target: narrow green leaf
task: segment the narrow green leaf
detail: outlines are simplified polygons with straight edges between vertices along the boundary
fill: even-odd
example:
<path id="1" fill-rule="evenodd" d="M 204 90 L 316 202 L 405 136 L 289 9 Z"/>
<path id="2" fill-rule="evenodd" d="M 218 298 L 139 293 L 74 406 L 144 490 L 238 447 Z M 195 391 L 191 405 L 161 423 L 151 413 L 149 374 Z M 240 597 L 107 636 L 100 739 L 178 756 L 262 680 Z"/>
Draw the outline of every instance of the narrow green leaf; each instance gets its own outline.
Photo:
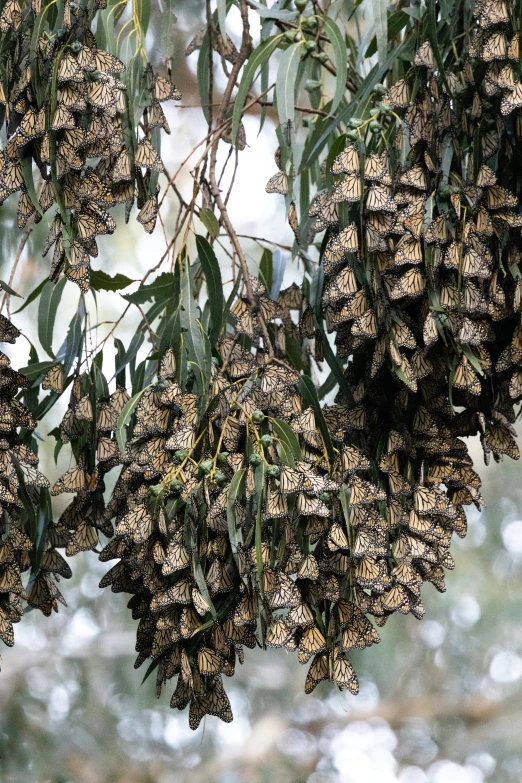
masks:
<path id="1" fill-rule="evenodd" d="M 174 282 L 174 275 L 168 271 L 158 276 L 154 282 L 150 284 L 141 285 L 135 293 L 122 295 L 125 300 L 135 304 L 142 304 L 153 299 L 157 301 L 168 299 L 172 294 Z"/>
<path id="2" fill-rule="evenodd" d="M 286 259 L 281 250 L 277 249 L 273 252 L 272 259 L 272 280 L 271 285 L 268 290 L 269 295 L 274 301 L 278 298 L 282 285 L 286 268 Z"/>
<path id="3" fill-rule="evenodd" d="M 309 376 L 302 375 L 299 382 L 299 388 L 306 406 L 314 408 L 315 419 L 321 433 L 330 462 L 334 460 L 335 454 L 328 427 L 325 420 L 319 400 L 316 388 Z"/>
<path id="4" fill-rule="evenodd" d="M 21 307 L 12 314 L 16 314 L 22 311 L 30 304 L 38 298 L 47 282 L 49 282 L 48 277 L 45 277 L 41 282 L 28 296 Z"/>
<path id="5" fill-rule="evenodd" d="M 120 273 L 118 273 L 112 277 L 102 270 L 91 270 L 90 277 L 90 285 L 94 290 L 117 291 L 126 288 L 134 282 L 136 281 Z"/>
<path id="6" fill-rule="evenodd" d="M 292 21 L 298 17 L 298 11 L 289 11 L 276 9 L 276 2 L 270 9 L 257 0 L 249 0 L 249 4 L 255 8 L 261 18 L 268 18 L 287 22 Z"/>
<path id="7" fill-rule="evenodd" d="M 143 394 L 150 386 L 147 386 L 128 400 L 118 417 L 115 434 L 120 451 L 123 455 L 127 440 L 127 432 L 126 428 L 129 423 L 133 413 L 138 404 L 140 399 Z"/>
<path id="8" fill-rule="evenodd" d="M 331 18 L 327 17 L 324 20 L 324 27 L 328 34 L 333 50 L 334 60 L 336 71 L 336 82 L 334 95 L 329 112 L 332 113 L 336 110 L 344 96 L 346 91 L 347 69 L 347 65 L 348 59 L 344 37 L 336 23 Z"/>
<path id="9" fill-rule="evenodd" d="M 302 456 L 299 442 L 295 434 L 289 425 L 284 421 L 276 418 L 272 420 L 272 425 L 274 433 L 278 439 L 285 456 L 285 463 L 293 468 L 296 460 L 300 460 Z"/>
<path id="10" fill-rule="evenodd" d="M 245 101 L 249 92 L 258 68 L 264 63 L 268 61 L 275 48 L 282 37 L 282 33 L 271 37 L 267 39 L 256 48 L 251 54 L 244 68 L 243 72 L 234 102 L 232 118 L 232 126 L 231 137 L 232 143 L 235 143 L 239 126 L 241 119 Z"/>
<path id="11" fill-rule="evenodd" d="M 14 296 L 19 298 L 23 298 L 23 297 L 12 289 L 8 284 L 1 280 L 0 281 L 0 289 L 6 291 L 9 295 Z"/>
<path id="12" fill-rule="evenodd" d="M 58 361 L 63 362 L 64 374 L 67 376 L 74 362 L 78 357 L 81 351 L 82 340 L 85 317 L 85 310 L 84 299 L 80 298 L 78 304 L 78 308 L 69 325 L 66 337 L 58 351 L 56 357 Z"/>
<path id="13" fill-rule="evenodd" d="M 32 157 L 29 155 L 25 155 L 21 160 L 21 168 L 25 186 L 31 202 L 39 215 L 43 217 L 43 212 L 36 193 L 32 170 Z"/>
<path id="14" fill-rule="evenodd" d="M 213 211 L 209 208 L 205 208 L 200 210 L 199 216 L 201 220 L 211 237 L 215 239 L 219 236 L 220 228 L 219 223 Z"/>
<path id="15" fill-rule="evenodd" d="M 297 76 L 301 58 L 305 50 L 301 42 L 290 45 L 284 52 L 279 63 L 276 79 L 276 92 L 277 108 L 280 124 L 283 126 L 289 122 L 294 123 L 295 119 L 295 99 Z"/>
<path id="16" fill-rule="evenodd" d="M 239 539 L 237 534 L 241 535 L 241 530 L 237 530 L 234 508 L 237 498 L 244 494 L 245 479 L 247 468 L 242 468 L 237 471 L 232 478 L 229 489 L 227 500 L 227 521 L 229 537 L 233 556 L 237 565 L 237 548 Z"/>
<path id="17" fill-rule="evenodd" d="M 376 33 L 378 58 L 379 65 L 382 65 L 386 60 L 388 44 L 388 21 L 387 10 L 389 5 L 388 0 L 372 0 L 373 13 Z"/>
<path id="18" fill-rule="evenodd" d="M 209 337 L 212 348 L 216 344 L 222 329 L 224 305 L 223 288 L 219 264 L 213 249 L 204 237 L 196 235 L 196 244 L 198 255 L 205 278 L 208 292 L 208 298 L 210 309 L 210 324 Z"/>
<path id="19" fill-rule="evenodd" d="M 207 122 L 209 122 L 210 115 L 209 111 L 210 93 L 209 71 L 210 65 L 210 59 L 211 55 L 210 50 L 208 33 L 205 32 L 199 52 L 197 64 L 197 77 L 201 103 L 203 113 Z"/>
<path id="20" fill-rule="evenodd" d="M 224 40 L 226 40 L 226 0 L 217 0 L 217 7 L 218 21 L 221 34 Z"/>
<path id="21" fill-rule="evenodd" d="M 260 594 L 264 597 L 264 583 L 263 578 L 264 572 L 264 568 L 262 552 L 262 522 L 263 502 L 265 487 L 265 464 L 263 463 L 255 469 L 255 484 L 257 508 L 256 509 L 255 536 L 256 562 L 257 568 Z"/>
<path id="22" fill-rule="evenodd" d="M 58 308 L 67 278 L 62 278 L 56 285 L 51 281 L 47 281 L 41 293 L 38 316 L 38 335 L 41 345 L 51 358 L 55 358 L 52 348 L 52 343 L 55 320 Z"/>
<path id="23" fill-rule="evenodd" d="M 195 559 L 193 570 L 194 572 L 194 577 L 199 590 L 209 607 L 209 611 L 215 620 L 217 617 L 217 612 L 210 595 L 207 584 L 205 580 L 200 561 Z M 197 546 L 194 552 L 197 553 Z"/>
<path id="24" fill-rule="evenodd" d="M 44 361 L 40 362 L 36 362 L 20 368 L 18 371 L 26 377 L 29 381 L 34 381 L 41 376 L 45 375 L 50 369 L 56 365 L 56 361 Z"/>

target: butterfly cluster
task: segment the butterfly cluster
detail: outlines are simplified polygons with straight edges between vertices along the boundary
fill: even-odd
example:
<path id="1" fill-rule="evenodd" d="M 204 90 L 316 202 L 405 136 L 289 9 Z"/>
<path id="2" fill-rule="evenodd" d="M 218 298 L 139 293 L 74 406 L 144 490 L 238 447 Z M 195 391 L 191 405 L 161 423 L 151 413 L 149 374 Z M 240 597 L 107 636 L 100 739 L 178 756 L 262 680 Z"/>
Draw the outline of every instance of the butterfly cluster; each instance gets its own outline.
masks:
<path id="1" fill-rule="evenodd" d="M 97 7 L 88 10 L 67 2 L 61 28 L 51 11 L 34 3 L 31 8 L 21 8 L 16 0 L 5 4 L 0 23 L 0 41 L 6 56 L 0 86 L 0 108 L 6 121 L 7 141 L 0 155 L 0 203 L 12 194 L 19 193 L 17 216 L 18 227 L 23 230 L 32 216 L 37 221 L 55 205 L 58 209 L 52 221 L 44 255 L 54 246 L 50 277 L 54 281 L 62 272 L 85 292 L 89 286 L 90 258 L 97 255 L 97 236 L 114 233 L 116 224 L 109 211 L 118 204 L 125 205 L 127 221 L 135 198 L 139 210 L 137 218 L 147 232 L 153 232 L 157 216 L 157 177 L 164 167 L 155 148 L 157 128 L 170 132 L 161 103 L 171 99 L 180 100 L 181 94 L 168 78 L 155 73 L 149 64 L 145 69 L 140 99 L 146 104 L 142 120 L 136 132 L 133 114 L 134 95 L 127 96 L 124 62 L 98 47 L 90 28 Z"/>
<path id="2" fill-rule="evenodd" d="M 0 533 L 0 639 L 10 647 L 14 642 L 13 624 L 19 622 L 24 612 L 24 604 L 39 609 L 46 615 L 58 610 L 58 602 L 65 603 L 57 584 L 61 578 L 71 577 L 70 567 L 55 547 L 61 544 L 55 536 L 49 512 L 48 493 L 49 482 L 38 469 L 38 455 L 32 448 L 30 435 L 37 423 L 30 411 L 18 398 L 19 391 L 27 389 L 29 385 L 25 377 L 11 367 L 7 356 L 0 351 L 0 502 L 1 510 Z M 14 343 L 20 332 L 5 316 L 0 315 L 0 342 Z M 30 575 L 26 585 L 22 583 L 21 575 L 29 571 Z"/>
<path id="3" fill-rule="evenodd" d="M 518 37 L 510 27 L 504 3 L 492 1 L 475 6 L 477 26 L 462 69 L 440 75 L 429 41 L 422 45 L 416 54 L 411 75 L 392 86 L 382 99 L 401 116 L 389 122 L 387 148 L 375 137 L 366 144 L 362 133 L 335 156 L 331 165 L 332 185 L 317 195 L 310 210 L 317 231 L 328 230 L 322 260 L 325 278 L 321 313 L 307 311 L 302 323 L 304 336 L 313 340 L 318 322 L 335 335 L 338 358 L 348 360 L 345 375 L 351 404 L 364 411 L 366 419 L 353 443 L 369 457 L 368 471 L 384 492 L 389 528 L 381 554 L 367 551 L 361 564 L 368 572 L 364 593 L 357 602 L 382 622 L 390 609 L 422 616 L 418 590 L 425 580 L 444 590 L 444 568 L 454 567 L 449 547 L 452 534 L 466 535 L 465 504 L 481 505 L 480 483 L 463 437 L 480 434 L 485 458 L 520 457 L 514 431 L 515 407 L 522 398 L 520 366 L 521 303 L 520 296 L 520 213 L 516 177 L 509 163 L 520 153 L 520 122 L 513 63 L 518 60 Z M 375 527 L 370 515 L 362 524 Z"/>
<path id="4" fill-rule="evenodd" d="M 109 471 L 121 463 L 121 459 L 115 434 L 118 417 L 129 399 L 125 390 L 119 387 L 110 395 L 101 373 L 95 365 L 92 371 L 78 376 L 73 381 L 68 408 L 59 426 L 58 441 L 60 445 L 70 443 L 76 463 L 56 481 L 51 490 L 51 496 L 67 493 L 75 495 L 55 524 L 55 535 L 59 537 L 67 555 L 72 556 L 82 551 L 94 550 L 99 545 L 99 532 L 110 537 L 113 533 L 112 525 L 106 519 L 105 489 L 104 478 Z"/>

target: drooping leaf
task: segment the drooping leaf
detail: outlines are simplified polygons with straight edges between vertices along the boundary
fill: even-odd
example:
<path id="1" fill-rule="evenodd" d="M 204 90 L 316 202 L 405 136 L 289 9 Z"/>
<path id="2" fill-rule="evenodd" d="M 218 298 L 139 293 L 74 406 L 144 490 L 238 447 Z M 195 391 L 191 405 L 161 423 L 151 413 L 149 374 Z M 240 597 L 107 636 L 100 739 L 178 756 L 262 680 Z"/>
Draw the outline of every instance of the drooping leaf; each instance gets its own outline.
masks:
<path id="1" fill-rule="evenodd" d="M 296 86 L 299 64 L 305 50 L 301 42 L 292 44 L 284 51 L 279 64 L 276 79 L 276 96 L 279 121 L 282 126 L 295 122 L 295 102 Z"/>
<path id="2" fill-rule="evenodd" d="M 324 28 L 328 33 L 333 50 L 334 60 L 336 71 L 336 82 L 334 96 L 330 108 L 330 114 L 336 110 L 344 96 L 346 90 L 347 70 L 347 60 L 346 45 L 342 34 L 338 26 L 330 17 L 326 17 L 324 21 Z"/>
<path id="3" fill-rule="evenodd" d="M 208 292 L 208 300 L 210 308 L 210 323 L 209 336 L 211 347 L 215 345 L 221 333 L 223 318 L 224 303 L 222 279 L 218 261 L 212 247 L 204 237 L 196 235 L 196 244 L 198 255 L 205 278 Z"/>
<path id="4" fill-rule="evenodd" d="M 55 358 L 52 347 L 53 334 L 56 316 L 63 292 L 67 279 L 63 278 L 57 283 L 47 281 L 41 292 L 38 315 L 38 336 L 41 344 L 46 352 L 51 358 Z"/>
<path id="5" fill-rule="evenodd" d="M 214 239 L 219 236 L 220 228 L 219 223 L 214 213 L 211 209 L 207 208 L 202 208 L 199 213 L 199 217 L 210 235 Z"/>
<path id="6" fill-rule="evenodd" d="M 234 102 L 232 118 L 232 128 L 231 135 L 232 143 L 235 143 L 246 99 L 251 87 L 258 69 L 263 63 L 267 62 L 282 37 L 282 34 L 270 37 L 258 46 L 251 54 L 244 68 L 243 72 Z"/>
<path id="7" fill-rule="evenodd" d="M 112 277 L 102 270 L 91 270 L 90 277 L 90 284 L 91 288 L 97 291 L 103 290 L 108 291 L 117 291 L 126 288 L 136 280 L 130 278 L 125 275 L 118 273 Z"/>

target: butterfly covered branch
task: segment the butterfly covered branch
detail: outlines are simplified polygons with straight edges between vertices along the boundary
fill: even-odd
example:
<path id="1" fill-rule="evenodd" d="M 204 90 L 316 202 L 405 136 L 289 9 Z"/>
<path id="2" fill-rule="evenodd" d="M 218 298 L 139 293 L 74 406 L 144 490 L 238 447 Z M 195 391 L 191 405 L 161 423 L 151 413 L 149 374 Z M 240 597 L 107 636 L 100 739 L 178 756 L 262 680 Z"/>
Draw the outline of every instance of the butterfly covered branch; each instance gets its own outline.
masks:
<path id="1" fill-rule="evenodd" d="M 173 679 L 172 707 L 188 710 L 192 729 L 207 715 L 233 720 L 224 684 L 250 647 L 284 648 L 309 667 L 305 689 L 309 693 L 324 679 L 355 694 L 359 687 L 349 654 L 379 642 L 378 631 L 394 613 L 424 616 L 421 589 L 427 581 L 443 592 L 445 569 L 454 567 L 450 540 L 466 533 L 465 505 L 483 503 L 466 437 L 479 435 L 486 460 L 520 456 L 513 431 L 522 392 L 519 171 L 522 131 L 518 11 L 497 0 L 476 3 L 471 18 L 464 3 L 390 10 L 385 37 L 358 43 L 349 20 L 331 16 L 316 3 L 275 4 L 269 9 L 239 0 L 240 36 L 234 41 L 226 32 L 227 8 L 207 6 L 203 29 L 187 44 L 186 55 L 196 55 L 205 135 L 170 176 L 161 161 L 160 130 L 169 131 L 162 103 L 182 98 L 172 79 L 170 61 L 148 64 L 145 43 L 148 22 L 135 7 L 8 3 L 0 12 L 2 94 L 5 141 L 0 160 L 2 200 L 17 192 L 20 229 L 44 218 L 51 226 L 43 254 L 54 248 L 49 277 L 27 299 L 39 299 L 38 337 L 49 358 L 42 362 L 34 345 L 23 373 L 1 359 L 1 477 L 0 635 L 8 645 L 26 604 L 49 615 L 62 598 L 56 582 L 71 575 L 65 556 L 91 550 L 111 565 L 99 586 L 130 595 L 128 606 L 137 622 L 136 666 L 148 665 L 145 678 L 155 675 L 157 695 Z M 264 249 L 253 265 L 228 206 L 247 140 L 242 118 L 256 110 L 264 134 L 267 112 L 277 125 L 276 169 L 265 189 L 279 196 L 294 239 L 291 283 L 271 235 L 257 241 Z M 98 237 L 116 231 L 110 208 L 122 205 L 128 221 L 137 200 L 137 219 L 150 234 L 159 217 L 167 248 L 132 293 L 124 293 L 125 309 L 97 345 L 91 345 L 88 291 L 122 291 L 134 281 L 93 268 Z M 35 428 L 59 399 L 67 403 L 60 425 L 53 430 L 55 456 L 69 448 L 72 464 L 52 486 L 39 471 Z M 80 288 L 79 304 L 59 349 L 53 350 L 53 327 L 66 285 Z M 127 347 L 117 331 L 132 308 L 139 310 L 140 324 Z M 170 236 L 159 211 L 166 198 L 178 208 Z M 11 343 L 20 332 L 2 315 L 0 339 Z M 53 521 L 52 496 L 69 495 L 66 509 Z M 253 42 L 251 18 L 260 13 L 261 40 Z M 107 373 L 108 350 L 114 350 L 114 379 Z M 120 46 L 124 29 L 132 29 L 130 46 Z M 189 166 L 189 196 L 180 182 Z"/>

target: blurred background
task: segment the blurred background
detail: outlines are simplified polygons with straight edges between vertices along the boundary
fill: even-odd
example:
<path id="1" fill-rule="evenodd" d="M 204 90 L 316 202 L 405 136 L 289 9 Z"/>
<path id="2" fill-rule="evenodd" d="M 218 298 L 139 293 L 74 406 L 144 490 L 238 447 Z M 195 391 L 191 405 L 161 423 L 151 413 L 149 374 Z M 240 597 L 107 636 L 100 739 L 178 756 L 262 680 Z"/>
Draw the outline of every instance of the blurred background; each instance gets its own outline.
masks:
<path id="1" fill-rule="evenodd" d="M 456 570 L 447 576 L 447 592 L 441 596 L 430 586 L 424 587 L 425 620 L 394 615 L 383 630 L 381 644 L 351 656 L 362 686 L 356 698 L 321 683 L 311 697 L 304 694 L 305 670 L 294 655 L 280 650 L 246 652 L 246 663 L 227 684 L 235 719 L 229 726 L 209 717 L 195 733 L 188 728 L 187 714 L 169 709 L 171 687 L 156 701 L 153 678 L 142 685 L 143 671 L 133 668 L 136 623 L 131 619 L 125 596 L 98 590 L 98 581 L 109 568 L 90 553 L 72 559 L 73 579 L 62 586 L 69 606 L 50 618 L 31 611 L 15 629 L 16 647 L 2 650 L 0 682 L 0 780 L 4 783 L 319 783 L 519 783 L 522 779 L 522 486 L 517 463 L 481 467 L 478 447 L 471 450 L 484 480 L 485 511 L 470 511 L 468 537 L 453 543 Z M 246 237 L 266 237 L 285 247 L 293 243 L 281 199 L 265 194 L 264 185 L 275 169 L 273 157 L 277 142 L 270 116 L 259 136 L 259 119 L 253 114 L 244 118 L 248 146 L 241 154 L 229 212 L 238 231 Z M 175 10 L 179 18 L 171 38 L 161 44 L 174 54 L 173 74 L 183 93 L 181 105 L 167 107 L 172 136 L 164 137 L 162 155 L 168 172 L 173 173 L 207 131 L 198 102 L 195 55 L 185 60 L 185 46 L 201 25 L 201 4 L 178 2 Z M 112 274 L 120 272 L 138 280 L 162 255 L 177 215 L 166 203 L 164 235 L 160 225 L 150 238 L 133 219 L 109 238 L 100 240 L 100 257 L 94 266 Z M 39 253 L 51 216 L 32 232 L 12 276 L 11 286 L 25 297 L 47 275 L 50 262 Z M 55 465 L 47 433 L 59 422 L 68 403 L 66 394 L 41 424 L 42 469 L 52 482 L 69 466 L 69 449 L 64 447 Z M 102 292 L 87 301 L 93 325 L 107 321 L 88 337 L 99 341 L 124 309 L 119 295 Z M 21 237 L 12 222 L 17 202 L 2 207 L 2 249 L 0 277 L 9 281 Z M 55 333 L 60 342 L 78 302 L 77 289 L 69 282 Z M 36 346 L 36 305 L 30 305 L 12 320 Z M 127 345 L 142 315 L 131 310 L 116 333 Z M 28 343 L 20 338 L 10 354 L 16 367 L 27 365 Z M 182 193 L 191 194 L 193 157 L 179 174 L 178 185 Z M 255 270 L 264 243 L 245 238 L 245 249 Z M 287 283 L 298 271 L 288 252 Z M 112 347 L 103 361 L 109 375 L 114 361 Z M 152 29 L 149 52 L 159 29 L 159 17 Z M 234 38 L 234 8 L 226 21 Z M 11 299 L 11 313 L 23 302 Z M 223 144 L 222 163 L 229 148 Z"/>

